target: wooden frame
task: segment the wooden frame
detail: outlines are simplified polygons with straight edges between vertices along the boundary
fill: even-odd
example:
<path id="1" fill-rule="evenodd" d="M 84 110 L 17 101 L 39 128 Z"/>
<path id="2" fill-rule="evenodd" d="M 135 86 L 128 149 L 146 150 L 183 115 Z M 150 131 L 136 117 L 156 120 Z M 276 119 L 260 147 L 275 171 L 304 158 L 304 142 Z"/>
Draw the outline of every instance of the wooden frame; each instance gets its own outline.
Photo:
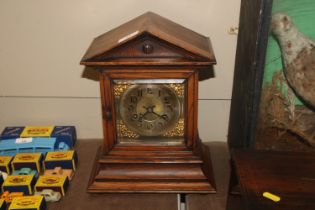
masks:
<path id="1" fill-rule="evenodd" d="M 265 59 L 271 15 L 272 4 L 273 0 L 242 0 L 241 5 L 240 20 L 235 66 L 232 98 L 230 116 L 228 136 L 229 148 L 242 148 L 253 147 L 255 144 L 255 136 L 257 119 L 258 113 Z"/>
<path id="2" fill-rule="evenodd" d="M 119 79 L 164 79 L 183 79 L 187 80 L 187 95 L 186 102 L 187 106 L 185 108 L 187 115 L 185 121 L 186 128 L 185 139 L 186 144 L 182 146 L 185 146 L 190 149 L 193 149 L 194 145 L 193 144 L 194 140 L 198 137 L 196 132 L 197 128 L 197 117 L 198 117 L 194 111 L 195 108 L 197 112 L 198 98 L 196 95 L 197 91 L 198 79 L 196 84 L 196 77 L 198 78 L 198 74 L 192 70 L 188 69 L 178 70 L 168 70 L 152 69 L 148 70 L 145 69 L 141 70 L 135 70 L 140 74 L 130 74 L 130 70 L 108 70 L 105 72 L 101 73 L 101 78 L 100 83 L 102 99 L 102 107 L 103 117 L 110 109 L 112 119 L 108 120 L 105 116 L 103 118 L 104 141 L 103 146 L 105 151 L 108 151 L 117 147 L 121 149 L 124 145 L 116 145 L 116 137 L 117 137 L 115 121 L 116 121 L 114 100 L 113 91 L 104 91 L 107 90 L 113 90 L 112 84 L 112 80 Z M 145 147 L 143 146 L 134 144 L 125 147 L 135 147 L 132 149 L 137 149 L 137 147 Z M 152 148 L 157 149 L 160 148 L 155 144 Z M 145 145 L 146 149 L 149 149 L 148 145 Z M 169 149 L 177 148 L 173 146 Z"/>

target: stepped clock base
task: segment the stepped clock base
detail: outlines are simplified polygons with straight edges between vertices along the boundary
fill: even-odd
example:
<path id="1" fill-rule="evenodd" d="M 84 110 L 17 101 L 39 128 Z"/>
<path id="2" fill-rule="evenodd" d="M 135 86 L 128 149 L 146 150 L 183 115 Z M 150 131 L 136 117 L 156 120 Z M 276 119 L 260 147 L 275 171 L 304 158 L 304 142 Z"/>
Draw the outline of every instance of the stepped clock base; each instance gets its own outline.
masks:
<path id="1" fill-rule="evenodd" d="M 135 192 L 140 193 L 215 193 L 216 191 L 212 169 L 209 149 L 201 143 L 200 151 L 200 155 L 195 155 L 191 152 L 187 151 L 176 151 L 171 154 L 172 158 L 165 155 L 165 151 L 160 153 L 164 155 L 154 155 L 159 153 L 158 151 L 143 151 L 138 153 L 136 158 L 132 156 L 131 152 L 125 152 L 124 155 L 114 155 L 109 153 L 108 155 L 102 155 L 100 147 L 91 175 L 88 188 L 88 192 L 93 193 L 131 193 Z M 142 153 L 146 155 L 141 156 Z"/>

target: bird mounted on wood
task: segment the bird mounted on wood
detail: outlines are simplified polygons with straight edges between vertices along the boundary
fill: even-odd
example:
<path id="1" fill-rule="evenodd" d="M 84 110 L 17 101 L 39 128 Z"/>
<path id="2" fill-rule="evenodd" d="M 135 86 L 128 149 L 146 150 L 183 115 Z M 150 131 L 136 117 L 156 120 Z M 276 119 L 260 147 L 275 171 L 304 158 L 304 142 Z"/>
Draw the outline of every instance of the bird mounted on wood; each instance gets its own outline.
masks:
<path id="1" fill-rule="evenodd" d="M 277 13 L 272 16 L 271 27 L 272 32 L 276 38 L 279 44 L 281 49 L 284 67 L 284 73 L 288 82 L 288 83 L 297 95 L 299 97 L 307 104 L 315 108 L 315 41 L 301 33 L 298 29 L 293 23 L 290 17 L 283 13 Z"/>

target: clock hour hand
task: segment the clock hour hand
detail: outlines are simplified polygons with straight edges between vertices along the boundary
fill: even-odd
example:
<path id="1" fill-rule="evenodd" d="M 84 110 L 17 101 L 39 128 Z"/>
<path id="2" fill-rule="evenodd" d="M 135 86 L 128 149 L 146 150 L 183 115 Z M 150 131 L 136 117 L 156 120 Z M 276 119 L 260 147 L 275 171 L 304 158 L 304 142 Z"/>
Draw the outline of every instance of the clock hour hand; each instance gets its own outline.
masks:
<path id="1" fill-rule="evenodd" d="M 148 108 L 144 106 L 142 107 L 147 110 L 142 114 L 143 117 L 147 114 L 149 113 Z"/>

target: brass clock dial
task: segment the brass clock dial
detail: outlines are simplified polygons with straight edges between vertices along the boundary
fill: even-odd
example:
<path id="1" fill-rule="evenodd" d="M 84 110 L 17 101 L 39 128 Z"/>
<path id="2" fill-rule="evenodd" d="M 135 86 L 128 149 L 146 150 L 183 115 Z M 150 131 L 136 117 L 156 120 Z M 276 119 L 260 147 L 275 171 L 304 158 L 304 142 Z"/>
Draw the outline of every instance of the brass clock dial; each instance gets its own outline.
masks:
<path id="1" fill-rule="evenodd" d="M 131 130 L 141 136 L 158 136 L 162 135 L 175 127 L 180 117 L 181 109 L 180 102 L 178 97 L 172 88 L 167 85 L 161 84 L 135 84 L 137 85 L 132 85 L 121 95 L 120 102 L 120 114 L 121 118 L 126 126 Z"/>

